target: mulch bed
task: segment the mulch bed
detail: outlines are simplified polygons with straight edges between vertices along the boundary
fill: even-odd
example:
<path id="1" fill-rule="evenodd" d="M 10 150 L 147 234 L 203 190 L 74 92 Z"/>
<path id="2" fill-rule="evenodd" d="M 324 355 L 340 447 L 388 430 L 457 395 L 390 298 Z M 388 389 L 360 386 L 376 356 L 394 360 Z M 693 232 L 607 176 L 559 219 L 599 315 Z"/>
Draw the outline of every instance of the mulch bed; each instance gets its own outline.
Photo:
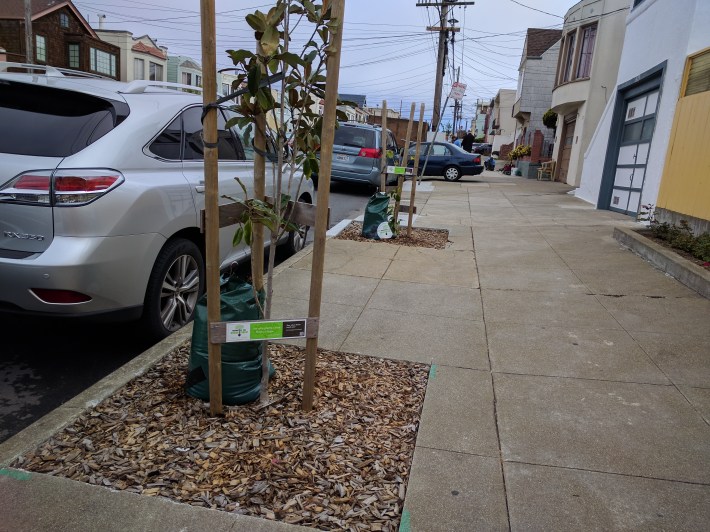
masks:
<path id="1" fill-rule="evenodd" d="M 272 345 L 269 350 L 277 372 L 269 387 L 271 396 L 283 399 L 260 410 L 256 404 L 227 408 L 224 418 L 210 418 L 208 404 L 185 395 L 183 388 L 190 346 L 183 345 L 97 406 L 81 415 L 76 421 L 35 450 L 16 460 L 12 467 L 69 478 L 89 483 L 151 496 L 161 496 L 183 503 L 325 529 L 368 530 L 397 530 L 399 523 L 428 375 L 427 365 L 320 350 L 318 359 L 315 409 L 307 414 L 300 409 L 304 351 L 294 346 Z"/>
<path id="2" fill-rule="evenodd" d="M 362 223 L 358 222 L 352 222 L 334 238 L 338 239 L 351 240 L 364 242 L 392 244 L 413 247 L 421 247 L 437 249 L 445 249 L 448 242 L 449 231 L 445 229 L 412 228 L 412 236 L 408 238 L 406 227 L 400 229 L 400 234 L 396 237 L 391 239 L 377 240 L 366 238 L 361 235 L 362 231 Z"/>
<path id="3" fill-rule="evenodd" d="M 690 261 L 707 270 L 710 271 L 710 263 L 697 258 L 690 253 L 680 249 L 671 246 L 669 242 L 655 236 L 651 230 L 645 229 L 636 230 L 637 233 L 651 240 L 669 250 L 689 261 Z"/>

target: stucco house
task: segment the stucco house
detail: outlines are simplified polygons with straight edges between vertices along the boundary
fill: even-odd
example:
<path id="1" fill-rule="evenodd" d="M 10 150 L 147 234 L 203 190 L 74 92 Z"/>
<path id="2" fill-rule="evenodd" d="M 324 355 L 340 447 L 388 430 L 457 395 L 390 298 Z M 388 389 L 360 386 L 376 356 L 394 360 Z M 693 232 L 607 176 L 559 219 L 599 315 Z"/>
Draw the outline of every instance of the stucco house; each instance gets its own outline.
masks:
<path id="1" fill-rule="evenodd" d="M 582 0 L 569 9 L 565 16 L 551 107 L 558 114 L 555 142 L 552 156 L 556 163 L 555 177 L 559 180 L 578 187 L 581 178 L 583 158 L 615 84 L 621 55 L 630 0 Z"/>
<path id="2" fill-rule="evenodd" d="M 516 125 L 516 120 L 512 115 L 512 109 L 516 99 L 516 91 L 511 89 L 499 89 L 490 106 L 491 122 L 486 140 L 492 145 L 492 151 L 500 151 L 501 145 L 513 143 Z"/>
<path id="3" fill-rule="evenodd" d="M 186 56 L 168 56 L 167 73 L 167 81 L 187 85 L 192 85 L 198 87 L 202 87 L 202 70 L 200 64 L 195 60 Z"/>
<path id="4" fill-rule="evenodd" d="M 550 109 L 562 30 L 528 28 L 520 64 L 517 91 L 512 113 L 517 122 L 514 137 L 516 146 L 521 144 L 532 145 L 531 162 L 534 163 L 551 158 L 554 138 L 553 131 L 545 126 L 542 121 L 543 114 Z"/>
<path id="5" fill-rule="evenodd" d="M 108 30 L 100 28 L 94 31 L 100 39 L 116 46 L 120 49 L 120 80 L 128 82 L 136 80 L 166 81 L 167 61 L 167 48 L 160 47 L 152 38 L 147 35 L 136 37 L 129 31 L 121 30 Z"/>
<path id="6" fill-rule="evenodd" d="M 636 216 L 642 204 L 654 204 L 661 220 L 687 219 L 698 230 L 710 230 L 710 128 L 710 3 L 706 0 L 635 0 L 626 20 L 625 38 L 616 82 L 611 91 L 609 101 L 584 158 L 584 166 L 576 195 L 605 209 Z"/>
<path id="7" fill-rule="evenodd" d="M 0 5 L 0 48 L 4 48 L 7 61 L 26 62 L 76 70 L 119 79 L 121 64 L 118 47 L 99 39 L 97 35 L 70 0 L 33 0 L 31 4 L 32 46 L 32 55 L 28 59 L 25 41 L 24 0 L 1 0 Z"/>

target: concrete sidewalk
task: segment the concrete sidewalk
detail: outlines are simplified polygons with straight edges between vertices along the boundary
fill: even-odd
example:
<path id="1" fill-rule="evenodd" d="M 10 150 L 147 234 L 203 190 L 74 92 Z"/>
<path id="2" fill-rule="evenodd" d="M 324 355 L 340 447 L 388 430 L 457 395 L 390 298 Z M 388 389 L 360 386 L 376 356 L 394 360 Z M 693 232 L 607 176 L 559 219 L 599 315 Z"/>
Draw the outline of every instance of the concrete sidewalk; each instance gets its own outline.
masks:
<path id="1" fill-rule="evenodd" d="M 320 344 L 324 348 L 434 364 L 426 394 L 400 531 L 407 532 L 494 530 L 707 530 L 710 517 L 710 302 L 624 249 L 612 238 L 613 226 L 634 226 L 628 217 L 598 210 L 566 193 L 569 186 L 487 174 L 453 183 L 438 181 L 418 196 L 418 226 L 448 228 L 451 242 L 447 250 L 429 250 L 395 245 L 332 240 L 327 243 Z M 0 530 L 19 530 L 285 530 L 293 527 L 98 488 L 48 476 L 0 470 Z M 276 278 L 274 316 L 295 316 L 307 314 L 311 256 L 307 250 L 282 266 Z M 0 465 L 62 424 L 67 417 L 110 392 L 111 384 L 101 383 L 63 412 L 54 413 L 0 446 Z M 160 346 L 114 378 L 115 387 L 160 355 Z"/>

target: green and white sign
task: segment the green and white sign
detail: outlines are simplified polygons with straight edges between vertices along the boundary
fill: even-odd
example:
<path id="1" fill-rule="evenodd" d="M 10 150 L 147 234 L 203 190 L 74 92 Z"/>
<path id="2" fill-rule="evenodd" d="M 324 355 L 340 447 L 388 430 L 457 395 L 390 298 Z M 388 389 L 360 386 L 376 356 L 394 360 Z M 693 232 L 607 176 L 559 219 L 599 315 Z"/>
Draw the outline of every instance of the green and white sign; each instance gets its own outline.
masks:
<path id="1" fill-rule="evenodd" d="M 414 169 L 400 166 L 386 166 L 386 173 L 390 174 L 399 175 L 412 175 Z"/>
<path id="2" fill-rule="evenodd" d="M 306 338 L 307 326 L 307 319 L 294 319 L 292 320 L 274 320 L 243 322 L 232 322 L 226 323 L 226 342 L 237 342 L 271 340 L 290 338 Z"/>

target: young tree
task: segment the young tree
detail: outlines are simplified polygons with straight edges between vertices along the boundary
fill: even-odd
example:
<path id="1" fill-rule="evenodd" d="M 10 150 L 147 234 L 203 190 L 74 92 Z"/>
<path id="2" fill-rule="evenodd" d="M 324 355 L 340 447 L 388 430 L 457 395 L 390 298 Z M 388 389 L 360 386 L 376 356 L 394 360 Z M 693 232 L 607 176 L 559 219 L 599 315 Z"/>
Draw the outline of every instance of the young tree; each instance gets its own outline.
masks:
<path id="1" fill-rule="evenodd" d="M 229 198 L 245 207 L 234 237 L 234 246 L 244 240 L 252 249 L 252 277 L 257 303 L 263 286 L 263 254 L 259 259 L 259 249 L 263 249 L 263 238 L 259 238 L 260 225 L 271 231 L 271 240 L 264 307 L 260 309 L 262 318 L 270 319 L 273 290 L 273 273 L 276 242 L 288 231 L 305 231 L 291 221 L 290 199 L 299 199 L 303 180 L 317 175 L 319 167 L 318 153 L 320 146 L 323 121 L 317 106 L 325 96 L 325 63 L 329 48 L 329 36 L 341 23 L 331 18 L 330 10 L 309 0 L 279 0 L 266 14 L 258 10 L 245 17 L 256 38 L 256 53 L 245 50 L 227 50 L 238 72 L 238 83 L 246 86 L 247 90 L 231 108 L 241 116 L 228 122 L 227 127 L 236 125 L 243 130 L 246 142 L 252 142 L 257 155 L 255 159 L 255 179 L 262 175 L 266 159 L 272 160 L 273 203 L 268 203 L 262 195 L 249 198 L 243 185 L 244 197 Z M 293 31 L 301 25 L 310 26 L 310 35 L 297 53 L 290 51 Z M 268 402 L 268 352 L 264 348 L 262 357 L 263 367 L 260 402 Z M 276 77 L 281 79 L 280 95 L 276 99 L 271 84 Z M 281 194 L 285 178 L 288 190 L 295 194 Z M 277 128 L 266 127 L 268 115 Z M 338 118 L 347 119 L 342 112 Z M 296 19 L 291 27 L 291 17 Z"/>

